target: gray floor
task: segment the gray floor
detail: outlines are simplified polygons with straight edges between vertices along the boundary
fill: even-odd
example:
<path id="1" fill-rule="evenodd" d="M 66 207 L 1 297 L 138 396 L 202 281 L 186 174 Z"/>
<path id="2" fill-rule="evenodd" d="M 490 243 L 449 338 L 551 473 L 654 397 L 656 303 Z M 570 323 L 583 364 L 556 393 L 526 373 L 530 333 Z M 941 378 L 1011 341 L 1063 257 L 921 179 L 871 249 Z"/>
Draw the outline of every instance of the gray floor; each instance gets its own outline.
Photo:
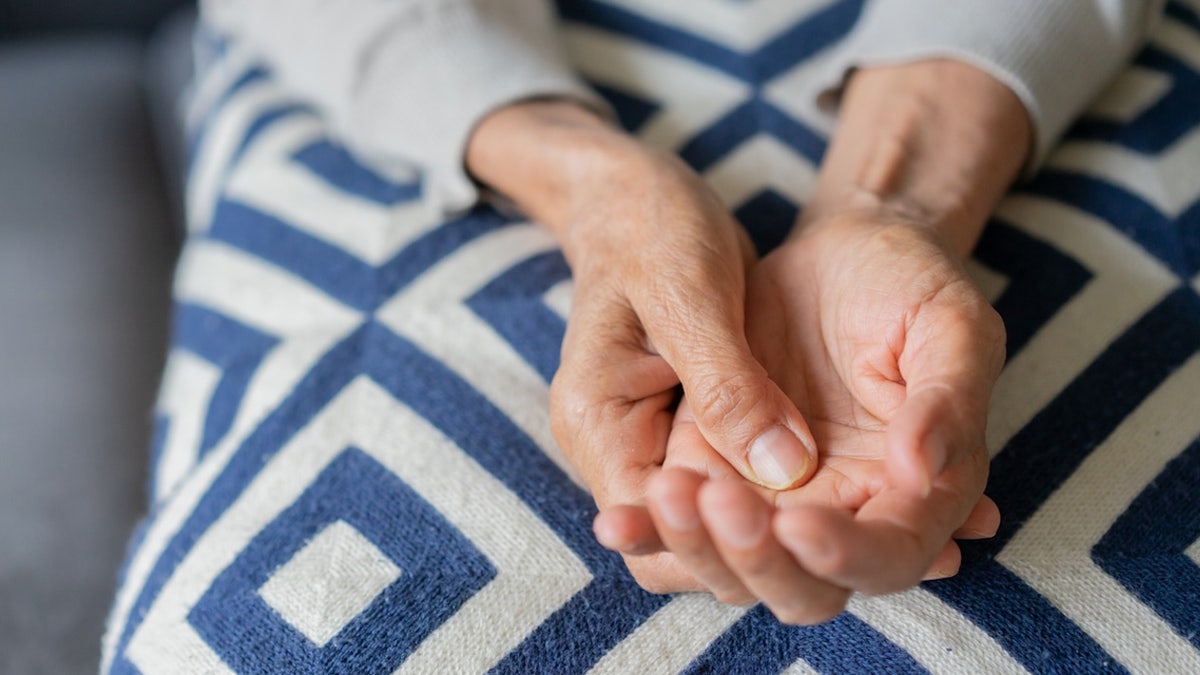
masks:
<path id="1" fill-rule="evenodd" d="M 0 673 L 95 673 L 102 629 L 125 543 L 135 519 L 144 511 L 145 458 L 153 398 L 164 351 L 172 243 L 170 219 L 141 97 L 141 48 L 122 39 L 80 38 L 52 42 L 0 45 Z"/>

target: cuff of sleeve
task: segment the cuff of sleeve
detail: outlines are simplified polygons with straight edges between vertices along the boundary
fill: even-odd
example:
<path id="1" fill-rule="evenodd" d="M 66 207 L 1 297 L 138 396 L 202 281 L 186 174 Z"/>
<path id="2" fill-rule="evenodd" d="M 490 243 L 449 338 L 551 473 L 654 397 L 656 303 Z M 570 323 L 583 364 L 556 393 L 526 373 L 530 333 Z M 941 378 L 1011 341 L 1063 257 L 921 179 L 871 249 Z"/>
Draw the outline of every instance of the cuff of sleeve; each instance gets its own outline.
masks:
<path id="1" fill-rule="evenodd" d="M 614 119 L 607 104 L 571 72 L 556 37 L 555 18 L 544 5 L 523 0 L 457 0 L 418 10 L 426 15 L 408 18 L 403 40 L 387 40 L 374 51 L 369 76 L 357 84 L 356 103 L 342 132 L 357 152 L 412 161 L 424 170 L 426 196 L 439 211 L 453 213 L 467 210 L 480 199 L 479 187 L 468 174 L 464 162 L 466 145 L 476 125 L 492 110 L 520 101 L 537 98 L 567 98 Z"/>
<path id="2" fill-rule="evenodd" d="M 1042 0 L 878 0 L 866 6 L 863 16 L 822 75 L 818 106 L 832 112 L 847 76 L 856 68 L 878 65 L 891 65 L 935 58 L 955 59 L 981 69 L 1009 88 L 1018 97 L 1028 112 L 1033 132 L 1033 146 L 1024 171 L 1027 176 L 1036 171 L 1065 130 L 1120 69 L 1139 40 L 1158 3 L 1097 0 L 1090 2 L 1046 2 Z"/>

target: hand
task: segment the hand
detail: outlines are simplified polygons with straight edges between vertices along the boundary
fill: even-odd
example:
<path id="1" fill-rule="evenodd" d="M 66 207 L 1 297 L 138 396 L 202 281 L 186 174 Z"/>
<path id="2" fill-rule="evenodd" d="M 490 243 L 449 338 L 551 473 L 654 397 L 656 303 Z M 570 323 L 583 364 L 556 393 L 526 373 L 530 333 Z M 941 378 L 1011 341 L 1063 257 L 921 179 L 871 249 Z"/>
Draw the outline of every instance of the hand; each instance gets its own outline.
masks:
<path id="1" fill-rule="evenodd" d="M 559 369 L 551 387 L 551 419 L 555 437 L 601 507 L 644 501 L 646 480 L 661 467 L 680 383 L 690 399 L 697 432 L 733 467 L 750 481 L 782 489 L 806 480 L 815 468 L 812 436 L 802 416 L 752 355 L 744 330 L 745 271 L 754 254 L 746 236 L 702 180 L 675 156 L 648 148 L 571 104 L 542 102 L 512 106 L 491 115 L 477 130 L 468 149 L 468 163 L 474 173 L 555 233 L 573 270 L 575 292 Z M 628 559 L 639 583 L 658 592 L 698 589 L 691 576 L 638 560 Z"/>
<path id="2" fill-rule="evenodd" d="M 809 484 L 782 493 L 755 489 L 736 479 L 704 479 L 732 473 L 689 426 L 684 404 L 671 433 L 665 470 L 649 484 L 649 508 L 630 504 L 602 512 L 595 525 L 602 543 L 621 551 L 671 551 L 673 564 L 692 572 L 699 583 L 727 602 L 763 601 L 784 621 L 809 624 L 839 613 L 851 589 L 877 594 L 906 588 L 925 576 L 946 576 L 956 572 L 960 555 L 950 536 L 991 536 L 999 522 L 995 504 L 981 496 L 988 468 L 983 436 L 989 395 L 1003 356 L 1003 326 L 956 262 L 970 250 L 989 211 L 1021 163 L 1030 133 L 1021 104 L 1003 86 L 967 65 L 936 61 L 860 72 L 851 82 L 839 130 L 825 160 L 816 195 L 805 210 L 800 232 L 760 264 L 749 282 L 748 329 L 754 352 L 810 421 L 821 453 L 820 466 Z"/>
<path id="3" fill-rule="evenodd" d="M 807 485 L 782 492 L 755 488 L 737 479 L 694 430 L 686 407 L 677 414 L 662 474 L 650 482 L 648 511 L 629 506 L 603 513 L 596 530 L 615 548 L 665 549 L 720 598 L 734 603 L 760 599 L 783 621 L 808 624 L 840 613 L 850 589 L 873 594 L 902 590 L 927 577 L 952 576 L 960 556 L 950 537 L 991 536 L 998 525 L 999 512 L 982 494 L 989 466 L 984 437 L 989 395 L 1003 359 L 1004 333 L 1000 320 L 930 228 L 896 215 L 860 212 L 814 225 L 767 257 L 750 277 L 748 330 L 753 350 L 809 421 L 821 454 L 818 469 Z M 729 477 L 705 482 L 704 476 Z"/>

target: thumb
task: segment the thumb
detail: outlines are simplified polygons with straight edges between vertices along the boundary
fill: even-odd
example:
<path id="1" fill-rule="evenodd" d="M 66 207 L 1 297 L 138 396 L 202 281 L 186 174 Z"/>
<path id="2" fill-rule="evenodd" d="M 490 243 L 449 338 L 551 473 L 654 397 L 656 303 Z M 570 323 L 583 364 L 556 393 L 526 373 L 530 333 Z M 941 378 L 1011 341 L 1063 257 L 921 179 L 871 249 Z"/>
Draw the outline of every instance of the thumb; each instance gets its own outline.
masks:
<path id="1" fill-rule="evenodd" d="M 927 388 L 909 395 L 889 425 L 887 435 L 887 471 L 894 484 L 926 496 L 932 488 L 932 481 L 947 467 L 953 464 L 975 446 L 982 443 L 982 432 L 961 415 L 955 393 L 947 387 L 938 386 Z"/>
<path id="2" fill-rule="evenodd" d="M 694 326 L 704 326 L 704 330 L 655 326 L 645 326 L 656 348 L 678 375 L 697 427 L 706 441 L 743 477 L 762 486 L 777 490 L 789 488 L 807 481 L 816 470 L 817 462 L 816 446 L 810 429 L 796 407 L 753 356 L 742 327 L 742 309 L 739 302 L 732 307 L 720 308 L 718 302 L 695 308 L 688 314 Z"/>
<path id="3" fill-rule="evenodd" d="M 895 484 L 927 495 L 935 478 L 944 470 L 970 458 L 982 456 L 986 461 L 985 432 L 990 395 L 1004 359 L 1004 330 L 998 316 L 984 304 L 981 310 L 970 312 L 958 310 L 968 318 L 957 322 L 930 321 L 943 327 L 940 331 L 931 326 L 918 332 L 924 333 L 901 358 L 901 371 L 907 381 L 907 396 L 888 425 L 887 471 Z"/>

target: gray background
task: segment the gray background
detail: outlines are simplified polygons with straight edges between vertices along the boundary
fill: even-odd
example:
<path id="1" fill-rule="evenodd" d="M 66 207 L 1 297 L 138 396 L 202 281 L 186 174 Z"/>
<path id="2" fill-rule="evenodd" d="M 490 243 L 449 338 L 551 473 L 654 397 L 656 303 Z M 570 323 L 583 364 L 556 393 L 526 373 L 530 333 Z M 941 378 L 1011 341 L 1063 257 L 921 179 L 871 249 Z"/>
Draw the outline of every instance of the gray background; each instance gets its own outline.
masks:
<path id="1" fill-rule="evenodd" d="M 141 0 L 102 2 L 0 2 L 0 673 L 81 673 L 97 671 L 100 637 L 127 539 L 145 508 L 146 463 L 154 397 L 167 341 L 170 276 L 179 237 L 176 213 L 179 145 L 174 102 L 186 73 L 186 26 L 177 22 L 164 33 L 155 29 L 166 14 L 184 3 Z"/>

